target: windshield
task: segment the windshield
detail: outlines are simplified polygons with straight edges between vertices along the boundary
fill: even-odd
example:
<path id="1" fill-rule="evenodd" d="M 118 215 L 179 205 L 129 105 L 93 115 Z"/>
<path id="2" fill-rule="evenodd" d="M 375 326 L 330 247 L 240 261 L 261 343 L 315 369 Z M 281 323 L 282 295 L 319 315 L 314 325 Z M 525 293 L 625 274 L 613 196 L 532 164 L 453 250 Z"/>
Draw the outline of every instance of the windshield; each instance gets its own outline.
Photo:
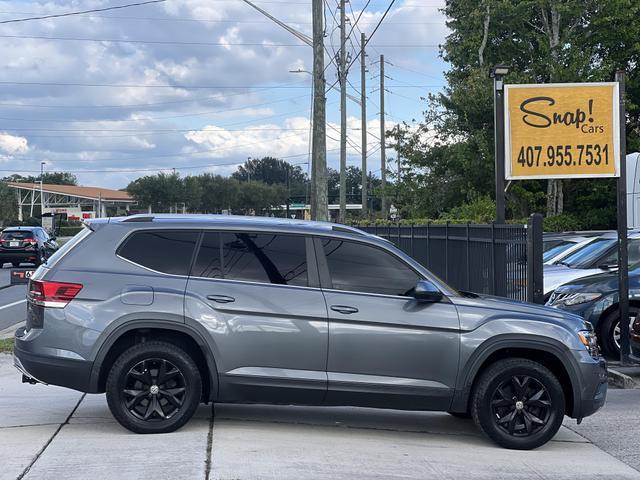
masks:
<path id="1" fill-rule="evenodd" d="M 572 253 L 557 263 L 574 268 L 588 268 L 606 251 L 617 243 L 617 239 L 607 238 L 601 238 L 593 241 Z"/>
<path id="2" fill-rule="evenodd" d="M 555 245 L 547 250 L 543 254 L 543 262 L 550 260 L 568 249 L 576 244 L 574 242 L 564 241 Z"/>

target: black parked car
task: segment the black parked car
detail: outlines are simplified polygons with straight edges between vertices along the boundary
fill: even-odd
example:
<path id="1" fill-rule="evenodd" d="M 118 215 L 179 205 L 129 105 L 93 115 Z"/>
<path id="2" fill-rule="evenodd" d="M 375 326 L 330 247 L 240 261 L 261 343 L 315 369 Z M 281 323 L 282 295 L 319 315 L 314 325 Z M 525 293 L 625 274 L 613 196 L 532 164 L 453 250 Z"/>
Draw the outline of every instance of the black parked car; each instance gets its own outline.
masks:
<path id="1" fill-rule="evenodd" d="M 22 262 L 31 263 L 38 266 L 42 263 L 58 249 L 58 245 L 55 241 L 55 237 L 50 236 L 43 227 L 6 227 L 0 235 L 0 266 L 10 262 L 14 267 L 18 267 Z"/>
<path id="2" fill-rule="evenodd" d="M 581 316 L 594 326 L 601 347 L 608 356 L 619 358 L 620 346 L 620 323 L 618 311 L 619 298 L 618 285 L 618 274 L 617 270 L 588 276 L 573 280 L 562 285 L 555 290 L 546 305 L 562 309 Z M 632 323 L 640 311 L 640 263 L 629 266 L 629 322 Z"/>

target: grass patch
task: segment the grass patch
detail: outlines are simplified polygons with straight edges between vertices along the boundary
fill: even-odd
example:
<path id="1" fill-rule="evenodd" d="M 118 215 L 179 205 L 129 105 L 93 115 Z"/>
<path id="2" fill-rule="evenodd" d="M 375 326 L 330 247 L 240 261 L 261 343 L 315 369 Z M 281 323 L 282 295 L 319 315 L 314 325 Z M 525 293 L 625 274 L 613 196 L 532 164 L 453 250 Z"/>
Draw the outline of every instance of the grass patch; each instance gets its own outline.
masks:
<path id="1" fill-rule="evenodd" d="M 0 352 L 4 352 L 8 353 L 13 352 L 14 342 L 13 338 L 8 338 L 10 339 L 0 339 Z"/>

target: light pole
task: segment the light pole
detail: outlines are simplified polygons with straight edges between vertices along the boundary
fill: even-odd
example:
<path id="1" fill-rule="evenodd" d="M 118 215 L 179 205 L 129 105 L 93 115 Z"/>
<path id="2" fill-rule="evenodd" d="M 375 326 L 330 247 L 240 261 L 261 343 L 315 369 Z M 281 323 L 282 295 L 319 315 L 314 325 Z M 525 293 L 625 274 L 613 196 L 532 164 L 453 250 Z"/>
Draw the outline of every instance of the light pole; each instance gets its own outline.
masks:
<path id="1" fill-rule="evenodd" d="M 504 64 L 499 64 L 492 67 L 490 71 L 490 76 L 493 80 L 494 100 L 494 110 L 495 174 L 496 223 L 501 224 L 505 223 L 505 128 L 504 105 L 504 90 L 503 77 L 509 73 L 511 67 Z"/>
<path id="2" fill-rule="evenodd" d="M 247 170 L 248 182 L 250 185 L 250 177 L 251 171 L 250 173 L 251 167 L 251 161 L 252 157 L 250 155 L 247 160 Z"/>
<path id="3" fill-rule="evenodd" d="M 43 161 L 40 162 L 41 169 L 40 182 L 41 212 L 41 223 L 42 221 L 42 216 L 44 212 L 44 207 L 43 186 L 43 181 L 44 165 L 47 163 Z"/>

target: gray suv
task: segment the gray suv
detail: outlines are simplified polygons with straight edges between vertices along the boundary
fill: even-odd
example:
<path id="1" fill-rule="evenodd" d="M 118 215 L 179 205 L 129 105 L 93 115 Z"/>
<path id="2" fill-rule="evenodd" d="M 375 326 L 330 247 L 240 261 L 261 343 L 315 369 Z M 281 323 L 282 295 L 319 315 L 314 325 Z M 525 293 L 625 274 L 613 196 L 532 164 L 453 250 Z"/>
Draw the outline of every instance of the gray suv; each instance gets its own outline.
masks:
<path id="1" fill-rule="evenodd" d="M 89 221 L 84 229 L 35 272 L 29 285 L 27 326 L 16 331 L 15 362 L 25 381 L 59 385 L 91 393 L 105 393 L 113 416 L 127 429 L 140 433 L 170 432 L 187 423 L 200 402 L 253 402 L 325 405 L 348 405 L 417 410 L 439 410 L 473 418 L 483 432 L 504 448 L 531 449 L 546 443 L 558 430 L 565 414 L 579 421 L 604 405 L 607 389 L 606 363 L 599 354 L 592 327 L 580 317 L 551 308 L 455 291 L 385 240 L 352 228 L 333 224 L 252 217 L 216 216 L 145 215 Z"/>

